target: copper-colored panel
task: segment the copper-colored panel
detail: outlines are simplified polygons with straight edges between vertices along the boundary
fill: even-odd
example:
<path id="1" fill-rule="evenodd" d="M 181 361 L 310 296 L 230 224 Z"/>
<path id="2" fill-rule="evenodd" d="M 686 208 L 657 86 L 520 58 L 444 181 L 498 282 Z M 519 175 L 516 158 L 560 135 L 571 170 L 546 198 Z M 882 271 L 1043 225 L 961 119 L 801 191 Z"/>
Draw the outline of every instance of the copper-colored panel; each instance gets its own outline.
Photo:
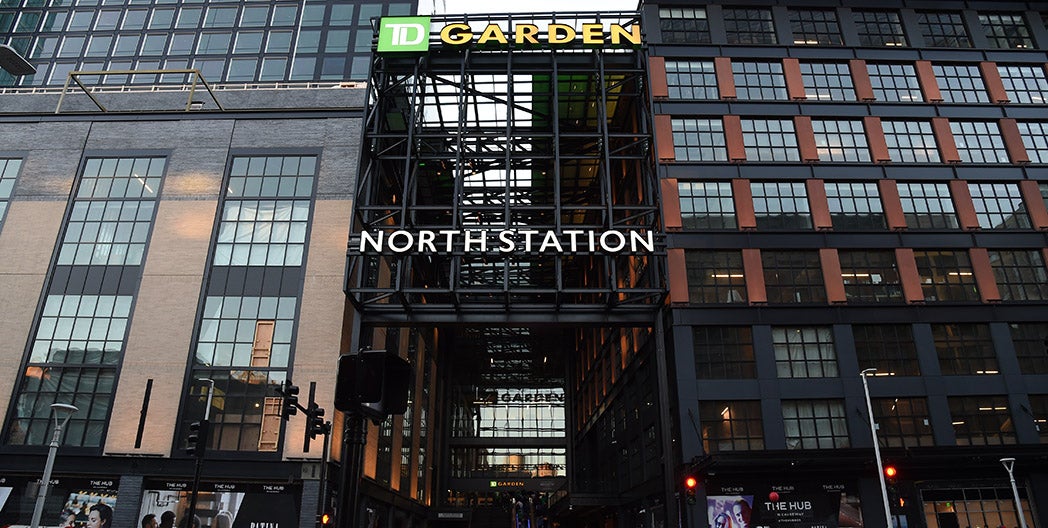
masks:
<path id="1" fill-rule="evenodd" d="M 1025 207 L 1028 212 L 1033 227 L 1040 230 L 1048 230 L 1048 210 L 1046 210 L 1044 199 L 1040 191 L 1038 182 L 1031 180 L 1022 180 L 1019 184 Z"/>
<path id="2" fill-rule="evenodd" d="M 677 179 L 660 179 L 662 198 L 662 208 L 664 227 L 668 230 L 680 230 L 682 227 L 682 222 L 680 202 Z"/>
<path id="3" fill-rule="evenodd" d="M 979 229 L 979 223 L 976 211 L 969 191 L 967 182 L 962 180 L 950 180 L 949 185 L 955 208 L 961 228 L 969 230 Z"/>
<path id="4" fill-rule="evenodd" d="M 916 61 L 915 66 L 919 84 L 923 93 L 926 102 L 942 102 L 943 99 L 934 74 L 934 70 L 930 61 Z"/>
<path id="5" fill-rule="evenodd" d="M 1016 119 L 999 119 L 999 126 L 1006 149 L 1010 159 L 1013 164 L 1025 164 L 1030 162 L 1030 160 L 1017 125 Z"/>
<path id="6" fill-rule="evenodd" d="M 801 72 L 799 65 L 799 60 L 795 58 L 783 58 L 783 71 L 785 79 L 788 96 L 791 100 L 802 100 L 806 99 L 806 95 Z"/>
<path id="7" fill-rule="evenodd" d="M 872 158 L 876 163 L 887 163 L 891 161 L 886 142 L 880 118 L 872 116 L 866 116 L 864 119 L 864 126 L 866 135 Z"/>
<path id="8" fill-rule="evenodd" d="M 969 253 L 972 265 L 973 272 L 980 295 L 983 302 L 999 302 L 1001 298 L 995 279 L 989 258 L 987 249 L 983 248 L 970 248 Z"/>
<path id="9" fill-rule="evenodd" d="M 735 162 L 746 161 L 746 155 L 742 132 L 740 115 L 726 115 L 722 118 L 728 157 L 730 161 Z"/>
<path id="10" fill-rule="evenodd" d="M 657 154 L 660 160 L 665 160 L 670 161 L 675 160 L 674 144 L 673 139 L 671 115 L 654 115 L 655 136 L 657 147 Z"/>
<path id="11" fill-rule="evenodd" d="M 828 206 L 828 202 L 823 180 L 819 179 L 810 179 L 805 181 L 806 188 L 814 227 L 818 230 L 827 230 L 832 229 L 832 222 Z"/>
<path id="12" fill-rule="evenodd" d="M 679 248 L 671 248 L 667 250 L 667 263 L 669 276 L 670 300 L 671 303 L 688 303 L 690 298 L 688 285 L 686 260 L 684 250 Z"/>
<path id="13" fill-rule="evenodd" d="M 819 250 L 820 261 L 828 300 L 831 303 L 844 303 L 847 301 L 837 249 L 831 248 L 824 248 Z"/>
<path id="14" fill-rule="evenodd" d="M 727 57 L 716 57 L 714 60 L 714 66 L 721 99 L 735 99 L 737 95 L 731 63 L 731 59 Z"/>
<path id="15" fill-rule="evenodd" d="M 807 162 L 818 162 L 819 158 L 815 140 L 811 117 L 807 116 L 794 116 L 795 132 L 802 161 Z"/>
<path id="16" fill-rule="evenodd" d="M 1008 103 L 1009 99 L 998 70 L 996 63 L 983 61 L 979 65 L 984 83 L 991 101 L 995 103 Z"/>
<path id="17" fill-rule="evenodd" d="M 767 300 L 760 249 L 743 249 L 742 252 L 747 293 L 749 300 L 751 304 L 767 304 Z"/>
<path id="18" fill-rule="evenodd" d="M 895 251 L 898 271 L 900 276 L 900 280 L 905 298 L 908 303 L 924 303 L 924 296 L 921 285 L 920 275 L 917 269 L 913 250 L 909 248 L 897 248 Z"/>
<path id="19" fill-rule="evenodd" d="M 932 118 L 932 127 L 939 150 L 942 161 L 946 163 L 957 163 L 961 161 L 950 126 L 949 119 L 941 117 Z"/>
<path id="20" fill-rule="evenodd" d="M 860 101 L 874 101 L 875 97 L 865 61 L 860 59 L 853 59 L 849 61 L 849 67 L 857 99 Z"/>
<path id="21" fill-rule="evenodd" d="M 734 179 L 731 183 L 737 222 L 739 229 L 744 230 L 753 230 L 757 228 L 751 190 L 749 180 L 745 179 Z"/>
<path id="22" fill-rule="evenodd" d="M 649 75 L 652 97 L 656 99 L 664 99 L 669 97 L 666 67 L 665 66 L 665 59 L 662 57 L 649 57 L 648 61 L 649 67 Z"/>
<path id="23" fill-rule="evenodd" d="M 878 188 L 881 199 L 887 225 L 889 229 L 900 230 L 907 228 L 904 212 L 902 208 L 901 200 L 895 180 L 878 180 Z"/>

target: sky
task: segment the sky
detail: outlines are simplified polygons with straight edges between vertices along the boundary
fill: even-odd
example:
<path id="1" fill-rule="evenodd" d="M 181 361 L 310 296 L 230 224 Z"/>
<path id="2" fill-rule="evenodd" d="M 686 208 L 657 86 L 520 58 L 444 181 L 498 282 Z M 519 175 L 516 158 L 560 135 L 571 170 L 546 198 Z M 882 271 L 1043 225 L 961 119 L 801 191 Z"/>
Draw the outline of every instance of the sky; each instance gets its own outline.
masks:
<path id="1" fill-rule="evenodd" d="M 420 0 L 420 11 L 425 13 L 426 6 L 432 6 L 436 4 L 437 10 L 449 14 L 472 13 L 544 12 L 569 12 L 592 11 L 635 11 L 639 4 L 639 0 L 468 0 Z"/>

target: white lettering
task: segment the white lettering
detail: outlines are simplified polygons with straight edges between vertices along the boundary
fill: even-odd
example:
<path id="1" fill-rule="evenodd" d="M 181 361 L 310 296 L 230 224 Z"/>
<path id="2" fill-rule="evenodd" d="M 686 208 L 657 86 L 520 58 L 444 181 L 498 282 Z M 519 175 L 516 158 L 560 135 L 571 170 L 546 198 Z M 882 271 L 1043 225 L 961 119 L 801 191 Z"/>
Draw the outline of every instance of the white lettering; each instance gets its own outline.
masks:
<path id="1" fill-rule="evenodd" d="M 386 27 L 392 30 L 391 45 L 397 46 L 402 45 L 416 45 L 422 43 L 426 36 L 426 29 L 421 24 L 405 23 L 387 23 Z M 410 30 L 414 30 L 414 37 L 408 37 L 413 32 Z"/>
<path id="2" fill-rule="evenodd" d="M 402 253 L 410 250 L 414 244 L 414 237 L 412 233 L 404 230 L 397 230 L 389 235 L 387 242 L 389 249 L 395 253 Z M 399 247 L 396 246 L 395 237 L 402 236 L 407 238 L 406 242 L 403 246 Z"/>
<path id="3" fill-rule="evenodd" d="M 539 249 L 539 252 L 545 252 L 548 246 L 553 246 L 558 253 L 563 253 L 563 248 L 560 243 L 555 232 L 553 231 L 547 231 L 542 243 Z"/>
<path id="4" fill-rule="evenodd" d="M 653 232 L 650 231 L 640 232 L 636 230 L 630 230 L 630 246 L 632 252 L 638 252 L 638 244 L 643 247 L 646 251 L 651 252 L 655 251 Z"/>
<path id="5" fill-rule="evenodd" d="M 481 252 L 486 252 L 487 248 L 487 242 L 486 231 L 476 230 L 467 230 L 463 232 L 464 236 L 464 250 L 468 253 L 472 251 L 471 247 L 474 243 L 479 244 Z M 475 237 L 474 235 L 480 235 Z"/>
<path id="6" fill-rule="evenodd" d="M 626 245 L 626 237 L 621 233 L 617 231 L 606 231 L 600 235 L 600 244 L 605 251 L 612 252 L 620 252 Z M 617 237 L 618 244 L 613 247 L 609 245 L 607 239 L 610 237 Z"/>
<path id="7" fill-rule="evenodd" d="M 372 236 L 372 234 L 367 231 L 362 231 L 361 236 L 360 247 L 359 251 L 364 254 L 365 250 L 365 245 L 370 243 L 374 252 L 381 252 L 385 231 L 377 231 L 377 239 Z"/>
<path id="8" fill-rule="evenodd" d="M 424 230 L 419 232 L 418 243 L 418 251 L 423 252 L 427 251 L 434 253 L 437 251 L 435 245 L 433 244 L 436 234 L 431 231 Z"/>
<path id="9" fill-rule="evenodd" d="M 502 244 L 499 248 L 500 253 L 509 253 L 514 251 L 516 247 L 516 243 L 512 239 L 513 232 L 509 230 L 504 230 L 499 233 L 498 237 Z"/>

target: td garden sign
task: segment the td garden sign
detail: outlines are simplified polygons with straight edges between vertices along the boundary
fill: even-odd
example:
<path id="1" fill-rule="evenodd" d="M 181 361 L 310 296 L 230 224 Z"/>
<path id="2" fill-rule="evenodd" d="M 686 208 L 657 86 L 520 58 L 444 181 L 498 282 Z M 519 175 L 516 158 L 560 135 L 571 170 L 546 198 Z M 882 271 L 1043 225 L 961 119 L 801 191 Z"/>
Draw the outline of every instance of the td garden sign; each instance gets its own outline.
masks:
<path id="1" fill-rule="evenodd" d="M 439 29 L 439 36 L 433 35 L 432 40 L 441 45 L 453 47 L 466 47 L 472 45 L 483 47 L 507 47 L 511 44 L 523 46 L 548 45 L 552 47 L 592 46 L 605 47 L 639 47 L 642 43 L 640 24 L 634 23 L 626 26 L 615 23 L 594 23 L 574 25 L 550 23 L 543 27 L 527 23 L 515 24 L 507 28 L 491 23 L 480 29 L 465 23 L 448 23 Z M 381 19 L 377 51 L 381 53 L 400 52 L 427 52 L 431 47 L 431 18 L 426 16 L 409 17 L 385 17 Z"/>

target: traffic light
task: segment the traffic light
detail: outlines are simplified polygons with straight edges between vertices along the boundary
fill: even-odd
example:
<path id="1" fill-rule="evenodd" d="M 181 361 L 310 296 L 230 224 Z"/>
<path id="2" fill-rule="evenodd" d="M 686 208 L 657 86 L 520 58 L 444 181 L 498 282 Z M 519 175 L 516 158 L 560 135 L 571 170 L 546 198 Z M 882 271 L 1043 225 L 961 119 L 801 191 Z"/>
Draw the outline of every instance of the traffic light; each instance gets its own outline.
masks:
<path id="1" fill-rule="evenodd" d="M 383 420 L 389 415 L 406 413 L 410 387 L 414 386 L 414 371 L 412 365 L 405 359 L 385 350 L 365 350 L 357 354 L 340 356 L 335 391 L 335 408 L 344 412 L 361 412 L 367 416 L 377 420 Z"/>
<path id="2" fill-rule="evenodd" d="M 307 417 L 307 433 L 311 439 L 315 439 L 319 435 L 323 435 L 330 431 L 329 425 L 324 419 L 325 409 L 321 408 L 315 402 L 310 404 L 306 411 Z"/>
<path id="3" fill-rule="evenodd" d="M 888 482 L 894 483 L 898 473 L 897 468 L 893 465 L 888 465 L 884 467 L 884 474 Z"/>
<path id="4" fill-rule="evenodd" d="M 325 527 L 334 526 L 334 515 L 330 512 L 325 512 L 318 515 L 317 518 L 317 527 Z"/>
<path id="5" fill-rule="evenodd" d="M 189 427 L 190 433 L 187 438 L 186 455 L 193 456 L 199 458 L 203 458 L 206 450 L 207 440 L 208 422 L 205 420 L 191 423 Z"/>
<path id="6" fill-rule="evenodd" d="M 292 385 L 290 381 L 285 381 L 277 391 L 283 398 L 282 417 L 285 421 L 291 416 L 297 414 L 299 387 Z"/>
<path id="7" fill-rule="evenodd" d="M 699 483 L 698 478 L 693 475 L 686 475 L 684 479 L 684 486 L 686 502 L 690 505 L 696 504 L 697 499 L 696 494 Z"/>
<path id="8" fill-rule="evenodd" d="M 897 482 L 898 470 L 896 466 L 889 464 L 884 467 L 885 485 L 889 504 L 893 509 L 901 507 L 905 505 L 905 499 L 901 498 L 898 489 Z"/>

